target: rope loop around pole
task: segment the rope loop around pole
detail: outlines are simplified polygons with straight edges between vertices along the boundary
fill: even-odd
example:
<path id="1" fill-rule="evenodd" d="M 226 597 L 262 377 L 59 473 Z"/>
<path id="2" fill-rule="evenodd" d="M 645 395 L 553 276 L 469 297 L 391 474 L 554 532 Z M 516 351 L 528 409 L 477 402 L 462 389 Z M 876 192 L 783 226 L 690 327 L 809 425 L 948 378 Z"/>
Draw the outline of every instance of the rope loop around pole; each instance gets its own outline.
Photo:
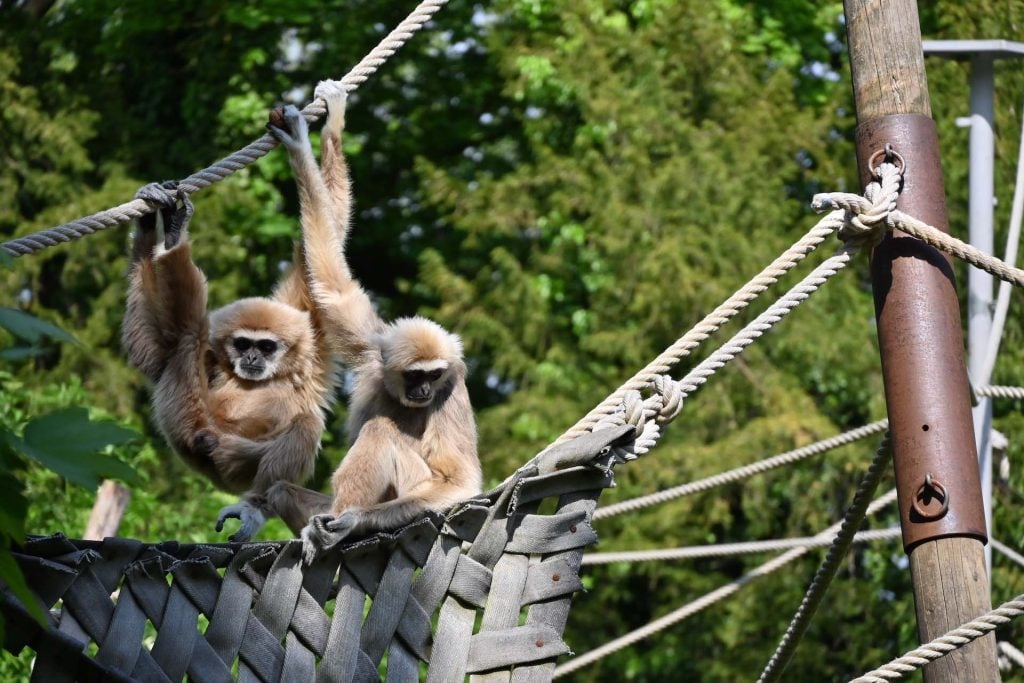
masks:
<path id="1" fill-rule="evenodd" d="M 811 206 L 817 212 L 840 209 L 845 211 L 844 224 L 838 231 L 839 238 L 846 242 L 868 247 L 877 243 L 887 231 L 894 227 L 893 214 L 896 209 L 896 202 L 901 190 L 905 164 L 885 161 L 874 171 L 880 179 L 867 185 L 864 196 L 850 193 L 823 193 L 813 196 Z"/>

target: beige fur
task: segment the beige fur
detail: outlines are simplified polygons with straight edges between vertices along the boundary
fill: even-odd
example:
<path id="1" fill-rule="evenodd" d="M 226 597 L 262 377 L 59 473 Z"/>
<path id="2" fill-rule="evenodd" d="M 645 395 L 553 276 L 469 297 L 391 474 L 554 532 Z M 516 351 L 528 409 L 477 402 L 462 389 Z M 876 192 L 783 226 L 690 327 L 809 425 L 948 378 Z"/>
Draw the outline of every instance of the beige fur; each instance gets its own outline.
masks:
<path id="1" fill-rule="evenodd" d="M 238 510 L 248 506 L 260 514 L 234 538 L 242 541 L 262 524 L 263 516 L 279 514 L 296 534 L 313 513 L 327 509 L 330 498 L 299 488 L 311 475 L 324 426 L 323 410 L 332 402 L 338 378 L 332 354 L 325 338 L 320 309 L 313 304 L 305 255 L 323 247 L 306 243 L 296 246 L 296 264 L 277 286 L 272 298 L 246 298 L 207 314 L 206 279 L 193 262 L 186 232 L 176 246 L 165 250 L 159 240 L 154 216 L 139 221 L 132 250 L 127 309 L 121 334 L 129 360 L 154 383 L 154 420 L 174 450 L 221 489 L 244 493 L 242 503 L 220 517 L 239 517 Z M 324 225 L 337 244 L 344 240 L 348 219 L 348 172 L 338 150 L 341 124 L 337 116 L 329 117 L 323 144 L 325 171 L 330 187 L 330 212 Z M 229 358 L 231 338 L 240 331 L 253 335 L 264 334 L 285 348 L 272 366 L 272 376 L 256 381 L 237 375 Z M 333 254 L 335 261 L 340 255 L 340 247 Z"/>
<path id="2" fill-rule="evenodd" d="M 461 340 L 433 322 L 420 317 L 398 320 L 388 326 L 375 312 L 367 294 L 353 277 L 344 257 L 345 231 L 332 229 L 338 216 L 349 216 L 348 202 L 338 201 L 348 193 L 347 172 L 342 183 L 338 170 L 346 168 L 340 150 L 340 128 L 325 135 L 321 174 L 312 155 L 303 119 L 294 112 L 285 118 L 289 130 L 274 132 L 288 149 L 300 196 L 309 291 L 331 347 L 356 374 L 348 425 L 351 447 L 332 478 L 334 497 L 329 510 L 351 534 L 407 525 L 426 510 L 442 510 L 481 491 L 482 482 L 474 417 L 467 393 Z M 410 370 L 440 370 L 440 376 L 430 383 L 428 402 L 422 406 L 408 406 L 402 372 Z M 340 104 L 326 97 L 331 116 Z M 315 545 L 310 525 L 302 535 Z M 277 492 L 293 492 L 296 487 L 279 486 Z"/>

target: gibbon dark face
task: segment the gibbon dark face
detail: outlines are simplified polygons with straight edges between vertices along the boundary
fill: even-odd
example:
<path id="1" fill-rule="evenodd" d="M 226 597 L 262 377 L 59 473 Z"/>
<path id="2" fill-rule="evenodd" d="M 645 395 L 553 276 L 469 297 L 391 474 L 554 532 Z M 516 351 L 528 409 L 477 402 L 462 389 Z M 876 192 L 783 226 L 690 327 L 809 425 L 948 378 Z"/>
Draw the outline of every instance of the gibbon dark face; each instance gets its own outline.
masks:
<path id="1" fill-rule="evenodd" d="M 262 381 L 276 374 L 278 359 L 284 351 L 282 343 L 276 337 L 249 335 L 241 332 L 234 334 L 227 352 L 236 373 L 240 378 L 256 381 Z"/>
<path id="2" fill-rule="evenodd" d="M 430 403 L 443 384 L 442 379 L 446 372 L 448 364 L 443 361 L 436 361 L 444 366 L 431 369 L 410 369 L 402 372 L 405 399 L 404 403 L 411 406 L 424 406 Z"/>

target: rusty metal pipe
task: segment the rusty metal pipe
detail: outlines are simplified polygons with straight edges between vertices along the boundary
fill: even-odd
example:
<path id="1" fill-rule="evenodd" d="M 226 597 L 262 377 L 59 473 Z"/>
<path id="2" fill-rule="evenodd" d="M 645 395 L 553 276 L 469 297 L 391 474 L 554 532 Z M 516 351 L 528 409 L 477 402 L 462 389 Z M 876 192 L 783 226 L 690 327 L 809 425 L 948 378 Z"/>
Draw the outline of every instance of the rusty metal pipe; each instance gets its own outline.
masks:
<path id="1" fill-rule="evenodd" d="M 970 390 L 964 360 L 961 322 L 953 270 L 947 257 L 934 248 L 897 231 L 886 236 L 873 252 L 871 260 L 872 279 L 885 390 L 893 442 L 895 468 L 904 545 L 907 552 L 921 542 L 941 537 L 966 536 L 987 542 L 971 410 Z M 857 128 L 857 152 L 862 184 L 871 181 L 868 160 L 888 143 L 905 159 L 907 169 L 897 208 L 948 233 L 937 133 L 931 117 L 917 114 L 898 114 L 867 120 Z"/>

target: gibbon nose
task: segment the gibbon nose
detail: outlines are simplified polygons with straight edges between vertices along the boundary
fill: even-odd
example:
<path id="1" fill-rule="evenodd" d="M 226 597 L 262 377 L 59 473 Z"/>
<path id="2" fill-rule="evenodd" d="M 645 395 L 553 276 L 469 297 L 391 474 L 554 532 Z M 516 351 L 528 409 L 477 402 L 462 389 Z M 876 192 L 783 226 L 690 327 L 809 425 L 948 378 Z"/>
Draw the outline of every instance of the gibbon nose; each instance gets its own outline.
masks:
<path id="1" fill-rule="evenodd" d="M 407 390 L 406 395 L 409 400 L 416 401 L 423 401 L 430 398 L 431 393 L 430 386 L 430 382 L 423 382 Z"/>

